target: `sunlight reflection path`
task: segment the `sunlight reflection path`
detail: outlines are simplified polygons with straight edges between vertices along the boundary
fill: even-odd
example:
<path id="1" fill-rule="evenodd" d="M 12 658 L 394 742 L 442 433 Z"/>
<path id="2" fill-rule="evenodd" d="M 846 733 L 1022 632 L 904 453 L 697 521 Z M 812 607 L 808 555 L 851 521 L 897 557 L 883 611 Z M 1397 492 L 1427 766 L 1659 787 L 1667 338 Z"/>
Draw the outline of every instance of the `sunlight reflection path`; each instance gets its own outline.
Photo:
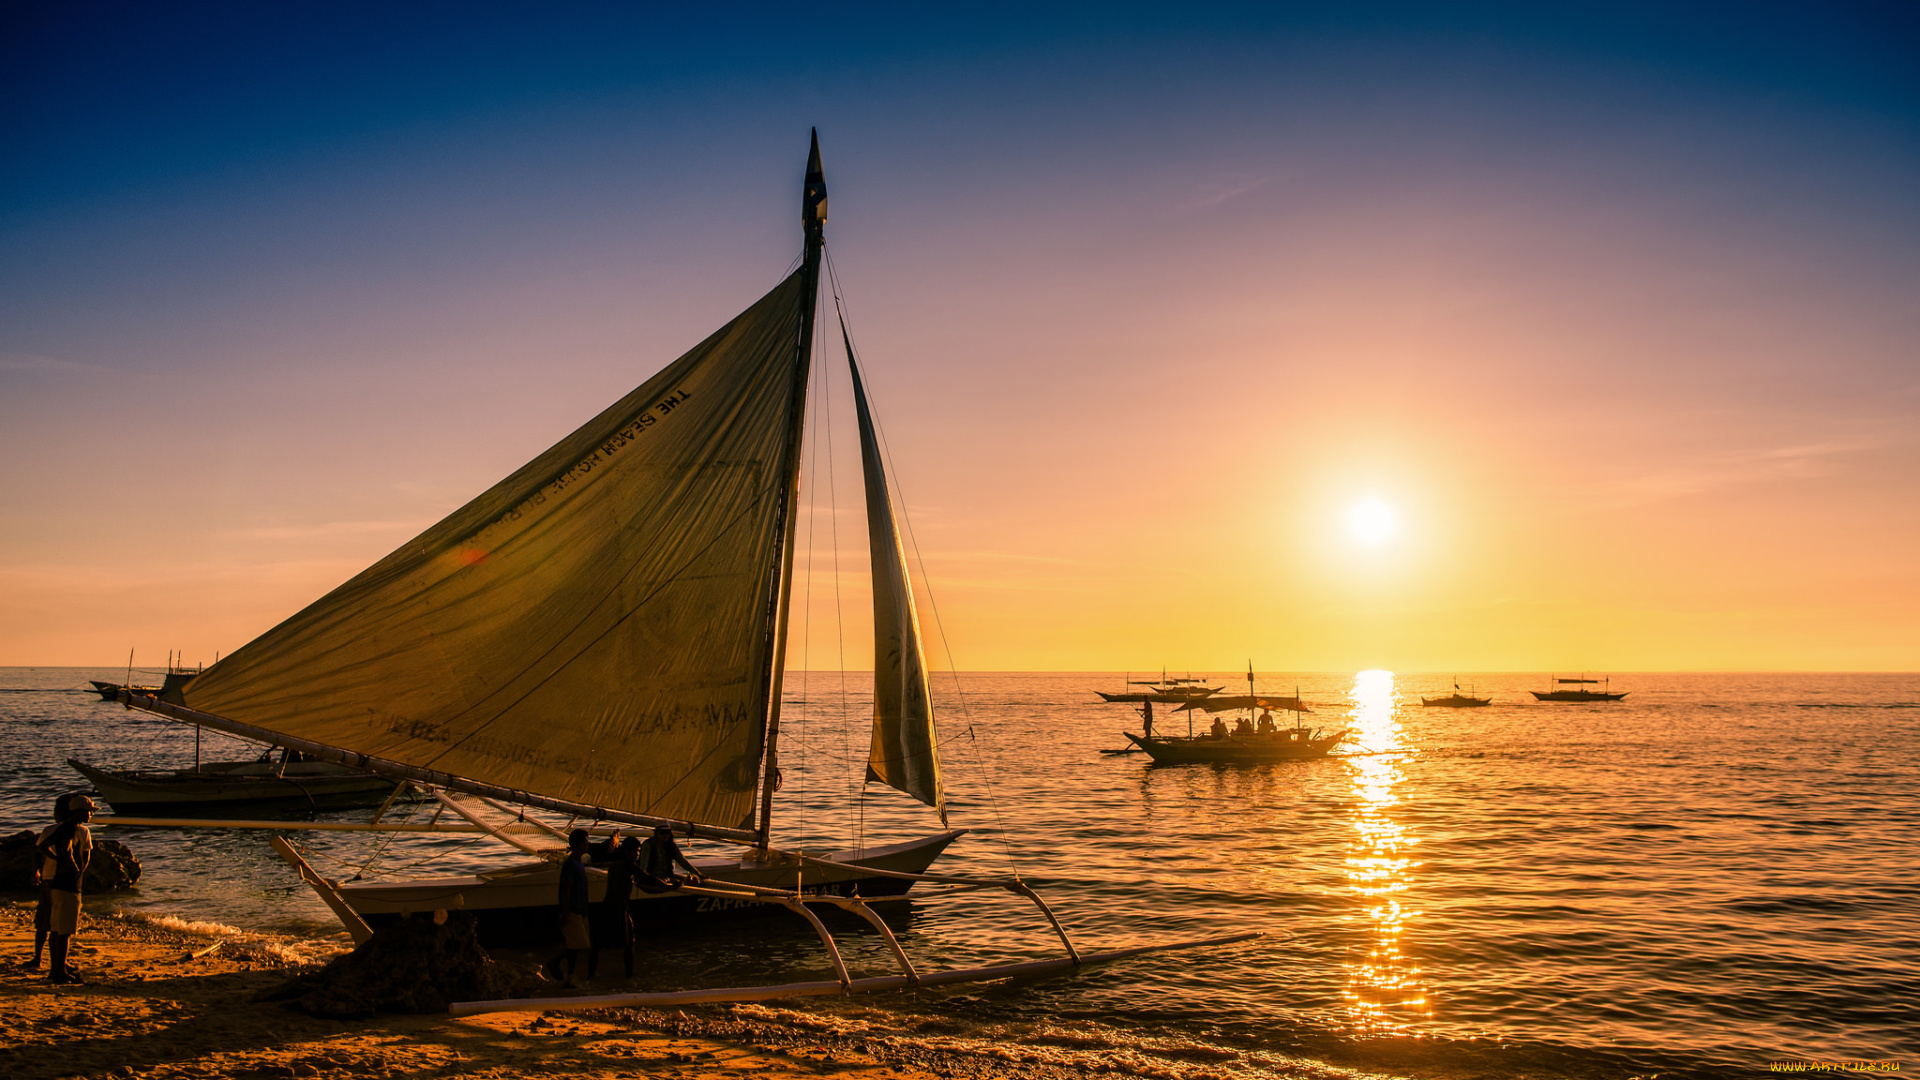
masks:
<path id="1" fill-rule="evenodd" d="M 1406 1032 L 1411 1020 L 1430 1018 L 1432 1013 L 1421 970 L 1403 955 L 1400 940 L 1410 921 L 1421 913 L 1404 908 L 1400 897 L 1409 888 L 1411 871 L 1421 864 L 1409 856 L 1417 842 L 1391 816 L 1399 802 L 1397 786 L 1404 778 L 1402 755 L 1387 753 L 1404 748 L 1391 671 L 1371 670 L 1357 673 L 1351 691 L 1353 736 L 1346 749 L 1356 755 L 1345 760 L 1355 796 L 1353 825 L 1354 833 L 1345 862 L 1349 888 L 1362 900 L 1370 937 L 1366 956 L 1350 964 L 1345 996 L 1350 1020 L 1359 1028 L 1379 1033 Z"/>

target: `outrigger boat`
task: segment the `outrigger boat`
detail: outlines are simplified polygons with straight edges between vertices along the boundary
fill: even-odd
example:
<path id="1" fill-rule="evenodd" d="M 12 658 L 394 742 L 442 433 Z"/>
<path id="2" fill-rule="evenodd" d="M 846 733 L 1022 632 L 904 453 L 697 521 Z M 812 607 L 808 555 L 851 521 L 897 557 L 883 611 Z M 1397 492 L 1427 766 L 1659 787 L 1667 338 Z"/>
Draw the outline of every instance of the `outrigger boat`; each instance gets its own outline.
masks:
<path id="1" fill-rule="evenodd" d="M 1104 701 L 1111 703 L 1182 703 L 1204 698 L 1216 693 L 1225 687 L 1206 687 L 1204 678 L 1186 677 L 1169 677 L 1164 671 L 1160 680 L 1126 680 L 1125 685 L 1148 687 L 1141 691 L 1130 690 L 1114 693 L 1095 691 Z"/>
<path id="2" fill-rule="evenodd" d="M 380 807 L 395 795 L 396 781 L 361 770 L 323 761 L 287 760 L 284 751 L 278 761 L 265 757 L 253 761 L 211 762 L 173 770 L 108 770 L 70 758 L 67 763 L 89 781 L 118 814 L 166 813 L 187 810 L 234 812 L 315 811 Z"/>
<path id="3" fill-rule="evenodd" d="M 1492 704 L 1491 696 L 1484 698 L 1473 696 L 1473 692 L 1462 692 L 1456 677 L 1453 683 L 1454 694 L 1434 698 L 1420 697 L 1423 707 L 1467 708 L 1474 707 L 1482 707 Z"/>
<path id="4" fill-rule="evenodd" d="M 1610 692 L 1610 677 L 1604 683 L 1604 690 L 1573 689 L 1569 690 L 1529 691 L 1538 701 L 1564 703 L 1595 703 L 1621 701 L 1629 692 Z M 1579 678 L 1554 678 L 1555 685 L 1602 684 L 1603 680 L 1590 679 L 1583 676 Z"/>
<path id="5" fill-rule="evenodd" d="M 733 321 L 522 468 L 354 578 L 166 695 L 120 694 L 127 705 L 427 787 L 475 829 L 519 848 L 537 860 L 467 877 L 338 885 L 321 878 L 283 837 L 274 844 L 359 939 L 381 920 L 455 906 L 477 915 L 484 940 L 553 931 L 557 912 L 556 836 L 528 840 L 552 824 L 489 821 L 484 810 L 543 809 L 600 827 L 666 827 L 686 837 L 741 844 L 740 856 L 705 863 L 710 881 L 635 901 L 692 916 L 784 908 L 805 918 L 822 938 L 837 973 L 833 982 L 710 991 L 471 1004 L 464 1011 L 750 999 L 1001 977 L 1133 954 L 1082 954 L 1031 888 L 1019 879 L 930 874 L 925 871 L 965 831 L 948 828 L 919 624 L 882 456 L 845 314 L 840 317 L 859 431 L 870 544 L 875 644 L 873 725 L 866 779 L 900 790 L 938 813 L 943 831 L 893 844 L 825 854 L 777 848 L 772 830 L 803 435 L 824 244 L 826 192 L 816 137 L 803 184 L 800 266 Z M 1068 953 L 1059 960 L 920 974 L 867 901 L 899 899 L 918 881 L 1008 890 L 1037 904 Z M 888 942 L 903 974 L 854 979 L 810 904 L 837 906 L 862 917 Z"/>
<path id="6" fill-rule="evenodd" d="M 1349 728 L 1326 734 L 1298 723 L 1298 714 L 1310 711 L 1300 699 L 1298 691 L 1290 697 L 1256 694 L 1251 663 L 1247 674 L 1248 692 L 1245 696 L 1210 697 L 1190 702 L 1175 711 L 1223 712 L 1245 709 L 1249 715 L 1233 731 L 1217 718 L 1210 734 L 1194 735 L 1185 736 L 1154 736 L 1150 724 L 1144 734 L 1125 733 L 1128 740 L 1158 763 L 1260 763 L 1323 758 L 1348 735 Z M 1269 718 L 1272 708 L 1286 709 L 1296 717 L 1293 727 L 1277 728 Z M 1263 714 L 1256 725 L 1252 714 L 1257 708 Z"/>

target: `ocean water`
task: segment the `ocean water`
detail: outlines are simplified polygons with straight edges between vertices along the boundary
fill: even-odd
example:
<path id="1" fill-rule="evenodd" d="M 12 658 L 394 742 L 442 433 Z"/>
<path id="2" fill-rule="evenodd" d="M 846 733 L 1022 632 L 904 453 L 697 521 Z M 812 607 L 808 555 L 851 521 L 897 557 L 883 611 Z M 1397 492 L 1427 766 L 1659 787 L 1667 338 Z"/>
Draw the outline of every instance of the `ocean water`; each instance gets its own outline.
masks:
<path id="1" fill-rule="evenodd" d="M 1920 676 L 1617 674 L 1628 700 L 1608 705 L 1535 704 L 1544 674 L 1461 674 L 1496 704 L 1475 710 L 1423 709 L 1417 695 L 1443 693 L 1450 676 L 1363 672 L 1262 675 L 1261 692 L 1300 689 L 1316 726 L 1353 728 L 1346 758 L 1251 767 L 1150 765 L 1141 755 L 1104 755 L 1138 719 L 1092 692 L 1119 688 L 1118 674 L 964 674 L 936 686 L 952 824 L 972 830 L 938 866 L 947 872 L 1018 873 L 1048 899 L 1084 952 L 1257 929 L 1263 937 L 1239 945 L 1152 955 L 1041 981 L 779 1004 L 818 1023 L 1083 1072 L 1114 1071 L 1183 1080 L 1239 1076 L 1586 1077 L 1761 1076 L 1773 1061 L 1881 1060 L 1920 1070 Z M 191 763 L 194 731 L 101 702 L 78 688 L 113 671 L 0 668 L 0 827 L 38 827 L 55 793 L 81 787 L 67 757 L 126 767 Z M 787 845 L 884 843 L 937 830 L 933 813 L 891 792 L 863 790 L 865 675 L 790 674 L 777 831 Z M 253 832 L 113 829 L 147 867 L 137 893 L 88 900 L 289 933 L 335 933 L 326 912 Z M 831 977 L 817 938 L 789 915 L 650 940 L 636 988 L 737 985 Z M 1009 894 L 923 888 L 889 920 L 920 967 L 934 969 L 1060 955 L 1033 906 Z M 483 867 L 503 858 L 493 842 L 462 837 L 305 835 L 312 858 L 330 875 L 414 874 Z M 875 975 L 892 967 L 874 935 L 835 920 L 850 966 Z M 207 734 L 201 751 L 210 760 L 251 756 L 237 741 Z M 1184 718 L 1159 714 L 1161 731 L 1184 727 Z"/>

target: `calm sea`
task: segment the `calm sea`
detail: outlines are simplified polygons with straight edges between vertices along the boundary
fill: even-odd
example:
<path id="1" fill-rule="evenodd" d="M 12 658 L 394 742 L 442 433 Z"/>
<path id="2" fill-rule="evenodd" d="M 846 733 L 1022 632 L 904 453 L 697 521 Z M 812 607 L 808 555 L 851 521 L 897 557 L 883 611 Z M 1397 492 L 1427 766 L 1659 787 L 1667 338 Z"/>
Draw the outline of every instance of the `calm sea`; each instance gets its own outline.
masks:
<path id="1" fill-rule="evenodd" d="M 1137 719 L 1092 692 L 1119 688 L 1117 674 L 972 674 L 941 680 L 941 729 L 953 824 L 973 830 L 940 865 L 949 871 L 1018 872 L 1042 891 L 1086 950 L 1253 929 L 1265 938 L 1219 949 L 1157 955 L 1034 983 L 791 1005 L 849 1027 L 904 1032 L 931 1045 L 1003 1050 L 1071 1069 L 1188 1078 L 1276 1075 L 1466 1077 L 1760 1076 L 1774 1060 L 1891 1059 L 1920 1070 L 1920 677 L 1905 675 L 1614 675 L 1626 702 L 1595 706 L 1535 704 L 1542 674 L 1461 674 L 1496 704 L 1477 710 L 1422 709 L 1417 694 L 1442 692 L 1450 677 L 1375 672 L 1262 676 L 1261 692 L 1301 689 L 1316 725 L 1354 728 L 1351 758 L 1256 767 L 1152 766 L 1140 756 L 1102 756 Z M 0 826 L 37 827 L 55 793 L 79 786 L 68 756 L 117 767 L 190 764 L 194 731 L 105 704 L 79 688 L 114 671 L 15 667 L 0 675 Z M 866 676 L 791 675 L 778 832 L 788 844 L 882 843 L 935 830 L 933 814 L 891 792 L 860 792 Z M 328 916 L 254 832 L 111 830 L 146 863 L 138 894 L 91 900 L 282 932 L 332 933 Z M 925 890 L 892 921 L 923 969 L 1057 955 L 1058 948 L 1032 907 L 1010 896 Z M 818 942 L 797 922 L 780 917 L 654 943 L 642 985 L 664 988 L 828 977 Z M 501 857 L 484 839 L 308 834 L 314 858 L 328 874 L 428 873 L 490 865 Z M 891 965 L 872 936 L 847 928 L 842 943 L 855 967 L 879 974 Z M 208 735 L 201 751 L 210 760 L 251 756 L 240 743 Z"/>

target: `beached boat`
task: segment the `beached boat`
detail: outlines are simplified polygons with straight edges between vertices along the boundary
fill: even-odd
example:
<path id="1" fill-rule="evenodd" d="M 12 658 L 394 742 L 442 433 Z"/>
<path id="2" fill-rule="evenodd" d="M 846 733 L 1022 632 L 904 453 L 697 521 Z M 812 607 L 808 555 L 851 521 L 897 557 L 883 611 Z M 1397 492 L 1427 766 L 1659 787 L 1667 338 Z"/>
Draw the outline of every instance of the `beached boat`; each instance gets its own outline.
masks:
<path id="1" fill-rule="evenodd" d="M 1577 689 L 1557 689 L 1549 691 L 1529 691 L 1538 701 L 1564 703 L 1592 703 L 1615 702 L 1624 699 L 1630 692 L 1610 692 L 1610 676 L 1606 681 L 1583 677 L 1577 678 L 1554 678 L 1555 686 L 1576 685 L 1603 685 L 1603 690 Z"/>
<path id="2" fill-rule="evenodd" d="M 72 758 L 67 763 L 88 780 L 117 814 L 167 814 L 190 810 L 242 813 L 354 809 L 380 806 L 395 793 L 395 781 L 362 770 L 322 761 L 280 761 L 207 762 L 190 768 L 166 770 L 107 770 Z"/>
<path id="3" fill-rule="evenodd" d="M 781 907 L 805 917 L 826 944 L 838 982 L 723 991 L 729 1000 L 999 977 L 1131 953 L 1082 954 L 1023 880 L 923 873 L 964 831 L 949 829 L 919 624 L 882 455 L 851 335 L 840 317 L 859 433 L 870 546 L 875 646 L 873 719 L 865 779 L 902 791 L 937 812 L 943 830 L 899 843 L 826 854 L 776 848 L 772 833 L 800 465 L 823 251 L 827 197 L 816 139 L 802 190 L 804 245 L 799 267 L 733 321 L 532 461 L 387 557 L 179 687 L 179 697 L 122 695 L 137 708 L 428 787 L 469 824 L 538 859 L 467 877 L 338 885 L 321 878 L 282 837 L 274 845 L 359 939 L 372 921 L 454 906 L 476 915 L 486 936 L 556 933 L 558 828 L 535 821 L 488 825 L 481 807 L 547 809 L 596 826 L 665 827 L 686 836 L 743 845 L 739 857 L 708 861 L 709 880 L 635 902 L 696 916 Z M 1066 959 L 919 974 L 866 901 L 901 898 L 919 880 L 1002 889 L 1038 904 L 1066 949 Z M 811 904 L 833 905 L 863 917 L 890 945 L 903 975 L 853 980 Z M 544 849 L 522 839 L 529 827 L 553 832 Z M 632 996 L 575 1000 L 576 1005 L 644 1002 Z M 541 1007 L 526 1001 L 473 1007 Z"/>
<path id="4" fill-rule="evenodd" d="M 1423 707 L 1461 708 L 1482 707 L 1492 704 L 1491 696 L 1483 698 L 1475 696 L 1472 691 L 1463 692 L 1456 678 L 1453 684 L 1454 693 L 1440 697 L 1430 698 L 1424 696 L 1420 698 Z"/>
<path id="5" fill-rule="evenodd" d="M 603 823 L 672 828 L 686 836 L 747 844 L 759 864 L 777 864 L 771 820 L 779 774 L 779 722 L 803 432 L 821 274 L 826 198 L 816 143 L 803 190 L 804 253 L 796 269 L 733 321 L 529 463 L 372 567 L 178 687 L 178 701 L 134 696 L 132 704 L 388 777 Z M 862 451 L 872 561 L 876 647 L 874 726 L 867 778 L 903 791 L 945 815 L 933 715 L 913 596 L 860 368 L 842 320 Z M 930 860 L 958 835 L 945 830 L 912 846 Z M 486 886 L 464 892 L 467 909 L 491 906 Z M 791 860 L 772 880 L 798 886 L 800 862 Z M 378 893 L 354 892 L 377 915 Z"/>

